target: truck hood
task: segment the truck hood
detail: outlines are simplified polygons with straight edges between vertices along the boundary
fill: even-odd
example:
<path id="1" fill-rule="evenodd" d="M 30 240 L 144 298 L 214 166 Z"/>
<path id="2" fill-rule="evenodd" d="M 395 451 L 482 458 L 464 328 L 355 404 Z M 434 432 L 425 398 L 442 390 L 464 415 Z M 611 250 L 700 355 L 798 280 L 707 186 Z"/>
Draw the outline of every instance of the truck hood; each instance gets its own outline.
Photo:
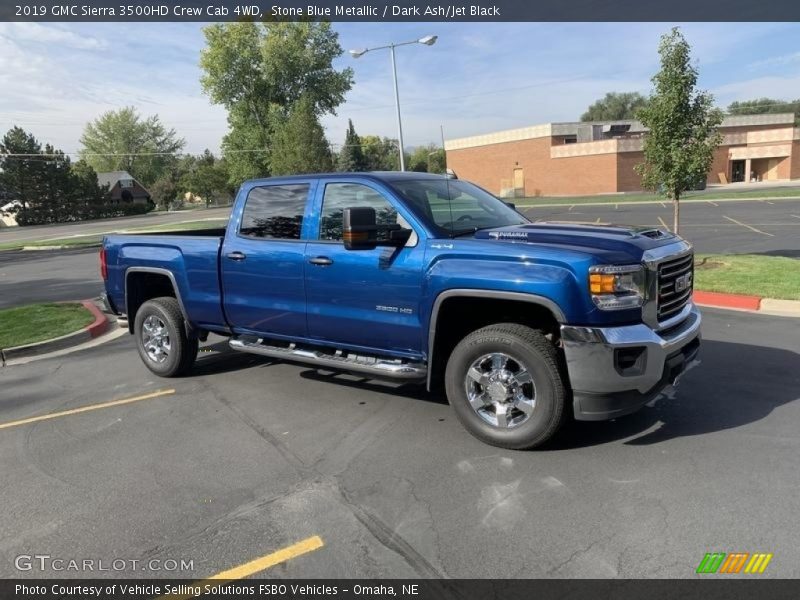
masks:
<path id="1" fill-rule="evenodd" d="M 504 242 L 509 242 L 564 246 L 574 250 L 581 250 L 590 254 L 625 254 L 638 260 L 644 252 L 680 240 L 674 234 L 652 227 L 566 222 L 540 222 L 528 224 L 481 230 L 475 233 L 475 240 L 494 240 Z"/>

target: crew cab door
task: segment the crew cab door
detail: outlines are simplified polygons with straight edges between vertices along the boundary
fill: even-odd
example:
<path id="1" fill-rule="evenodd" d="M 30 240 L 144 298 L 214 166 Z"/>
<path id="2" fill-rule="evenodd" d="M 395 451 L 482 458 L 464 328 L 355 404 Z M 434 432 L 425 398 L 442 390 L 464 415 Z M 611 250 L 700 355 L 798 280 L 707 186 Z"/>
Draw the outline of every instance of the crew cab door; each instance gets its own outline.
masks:
<path id="1" fill-rule="evenodd" d="M 288 183 L 277 183 L 244 189 L 231 219 L 220 256 L 224 308 L 228 323 L 236 333 L 252 333 L 273 336 L 305 337 L 306 333 L 306 304 L 304 274 L 305 248 L 303 229 L 307 224 L 306 211 L 316 185 L 314 180 L 293 180 Z"/>
<path id="2" fill-rule="evenodd" d="M 307 319 L 309 338 L 351 347 L 395 352 L 401 355 L 418 356 L 422 351 L 421 316 L 419 312 L 424 251 L 416 230 L 403 248 L 379 247 L 369 250 L 346 250 L 342 242 L 343 208 L 374 207 L 379 224 L 399 223 L 406 228 L 412 228 L 412 217 L 388 192 L 372 182 L 342 179 L 320 181 L 314 211 L 319 215 L 317 231 L 310 232 L 306 250 L 306 293 L 308 301 Z"/>

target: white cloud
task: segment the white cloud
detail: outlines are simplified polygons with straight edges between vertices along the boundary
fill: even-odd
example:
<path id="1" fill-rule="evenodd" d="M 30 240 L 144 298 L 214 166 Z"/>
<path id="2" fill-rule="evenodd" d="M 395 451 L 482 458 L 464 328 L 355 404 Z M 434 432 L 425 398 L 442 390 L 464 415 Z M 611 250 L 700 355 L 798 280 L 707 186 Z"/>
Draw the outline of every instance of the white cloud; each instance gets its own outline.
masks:
<path id="1" fill-rule="evenodd" d="M 800 72 L 785 76 L 765 76 L 742 81 L 734 82 L 716 87 L 713 91 L 719 105 L 727 105 L 734 101 L 751 100 L 757 98 L 769 97 L 777 99 L 786 100 L 800 97 Z"/>
<path id="2" fill-rule="evenodd" d="M 794 52 L 792 53 L 771 57 L 753 62 L 748 65 L 749 70 L 759 70 L 770 67 L 784 67 L 790 65 L 800 63 L 800 52 Z"/>
<path id="3" fill-rule="evenodd" d="M 32 22 L 15 22 L 11 23 L 0 23 L 0 35 L 15 41 L 25 41 L 34 42 L 57 48 L 69 48 L 81 50 L 100 50 L 108 47 L 105 41 L 92 36 L 78 34 L 51 24 L 47 26 Z"/>

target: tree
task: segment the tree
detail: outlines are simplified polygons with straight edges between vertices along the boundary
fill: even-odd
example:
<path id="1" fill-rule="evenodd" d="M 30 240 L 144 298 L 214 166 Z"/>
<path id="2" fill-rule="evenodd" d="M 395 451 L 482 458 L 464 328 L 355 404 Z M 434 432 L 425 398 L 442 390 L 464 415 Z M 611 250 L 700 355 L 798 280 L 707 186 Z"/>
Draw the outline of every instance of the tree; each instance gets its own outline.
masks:
<path id="1" fill-rule="evenodd" d="M 0 143 L 0 186 L 21 203 L 23 207 L 31 207 L 36 205 L 40 200 L 44 174 L 45 158 L 41 156 L 41 145 L 35 137 L 19 127 L 15 126 L 7 132 Z"/>
<path id="2" fill-rule="evenodd" d="M 164 174 L 148 188 L 152 198 L 157 207 L 163 210 L 169 209 L 171 204 L 179 197 L 178 177 L 175 169 L 171 169 Z"/>
<path id="3" fill-rule="evenodd" d="M 270 170 L 273 175 L 283 175 L 328 172 L 333 169 L 332 155 L 322 127 L 314 111 L 313 100 L 302 98 L 292 108 L 286 121 L 278 127 L 273 135 Z"/>
<path id="4" fill-rule="evenodd" d="M 647 99 L 637 92 L 609 92 L 604 97 L 591 104 L 587 110 L 581 117 L 581 121 L 594 121 L 617 120 L 636 119 L 638 111 L 646 105 Z"/>
<path id="5" fill-rule="evenodd" d="M 207 208 L 219 194 L 229 193 L 228 173 L 224 161 L 218 159 L 207 149 L 202 154 L 192 160 L 190 166 L 180 180 L 180 185 L 184 190 L 198 195 L 204 199 Z"/>
<path id="6" fill-rule="evenodd" d="M 417 147 L 407 160 L 407 164 L 410 171 L 436 173 L 445 174 L 445 154 L 443 149 L 433 144 L 426 145 Z"/>
<path id="7" fill-rule="evenodd" d="M 336 34 L 330 23 L 308 22 L 266 22 L 215 23 L 205 28 L 206 47 L 201 54 L 200 65 L 204 72 L 200 82 L 213 103 L 224 105 L 228 111 L 229 132 L 223 141 L 223 157 L 228 161 L 231 184 L 238 184 L 244 178 L 269 175 L 273 159 L 279 163 L 286 162 L 280 157 L 274 157 L 273 137 L 279 134 L 301 97 L 316 120 L 324 114 L 333 113 L 353 84 L 352 69 L 335 70 L 331 63 L 343 53 Z M 282 139 L 282 151 L 290 140 Z"/>
<path id="8" fill-rule="evenodd" d="M 794 113 L 795 117 L 795 126 L 800 127 L 800 99 L 789 101 L 782 101 L 764 97 L 757 99 L 745 101 L 737 101 L 730 104 L 727 109 L 729 114 L 734 115 L 752 115 L 759 114 Z"/>
<path id="9" fill-rule="evenodd" d="M 43 148 L 36 138 L 19 127 L 15 127 L 8 131 L 0 144 L 0 188 L 7 190 L 12 198 L 20 201 L 21 207 L 17 214 L 19 225 L 80 220 L 94 217 L 108 190 L 99 187 L 96 173 L 89 165 L 82 161 L 73 164 L 63 152 L 47 143 Z"/>
<path id="10" fill-rule="evenodd" d="M 109 190 L 107 186 L 100 187 L 96 171 L 84 160 L 80 160 L 72 164 L 71 170 L 73 177 L 73 188 L 77 197 L 88 204 L 98 204 L 103 202 L 106 198 Z"/>
<path id="11" fill-rule="evenodd" d="M 701 179 L 706 177 L 711 165 L 714 151 L 721 141 L 721 135 L 716 128 L 721 124 L 723 116 L 721 111 L 713 107 L 713 98 L 709 93 L 696 90 L 698 72 L 691 62 L 691 48 L 677 27 L 662 37 L 659 47 L 662 68 L 652 79 L 654 90 L 645 107 L 640 110 L 639 118 L 649 131 L 644 140 L 644 162 L 635 168 L 642 177 L 642 183 L 648 189 L 664 192 L 673 202 L 674 217 L 673 230 L 678 234 L 680 212 L 679 203 L 681 195 L 695 186 Z"/>
<path id="12" fill-rule="evenodd" d="M 337 170 L 344 172 L 358 172 L 367 170 L 367 165 L 362 146 L 362 142 L 355 130 L 353 125 L 352 120 L 348 120 L 348 128 L 343 146 L 339 153 L 337 161 Z"/>
<path id="13" fill-rule="evenodd" d="M 182 150 L 185 145 L 185 140 L 178 137 L 175 130 L 165 128 L 156 114 L 143 119 L 134 107 L 128 107 L 115 111 L 108 111 L 86 126 L 80 141 L 83 147 L 79 155 L 98 172 L 105 172 L 123 170 L 128 172 L 139 180 L 144 186 L 149 186 L 165 173 L 169 167 L 176 159 L 174 155 Z"/>
<path id="14" fill-rule="evenodd" d="M 396 140 L 384 137 L 382 138 L 373 135 L 361 136 L 361 143 L 365 160 L 365 170 L 370 171 L 394 171 L 399 170 L 399 163 L 398 144 Z"/>

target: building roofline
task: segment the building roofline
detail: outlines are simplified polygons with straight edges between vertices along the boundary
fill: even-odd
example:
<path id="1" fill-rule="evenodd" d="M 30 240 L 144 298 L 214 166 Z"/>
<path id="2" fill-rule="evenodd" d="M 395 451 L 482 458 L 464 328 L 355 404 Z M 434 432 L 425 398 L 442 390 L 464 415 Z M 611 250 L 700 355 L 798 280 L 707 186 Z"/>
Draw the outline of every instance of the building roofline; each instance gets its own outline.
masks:
<path id="1" fill-rule="evenodd" d="M 455 150 L 501 143 L 534 139 L 556 135 L 569 135 L 576 132 L 579 126 L 596 126 L 628 124 L 633 126 L 638 125 L 635 131 L 640 132 L 648 131 L 639 121 L 631 119 L 620 119 L 620 120 L 557 122 L 553 122 L 519 128 L 503 130 L 447 140 L 444 141 L 445 150 Z M 795 113 L 767 113 L 754 115 L 730 115 L 725 117 L 719 128 L 741 127 L 745 126 L 782 125 L 793 127 L 795 120 Z"/>

